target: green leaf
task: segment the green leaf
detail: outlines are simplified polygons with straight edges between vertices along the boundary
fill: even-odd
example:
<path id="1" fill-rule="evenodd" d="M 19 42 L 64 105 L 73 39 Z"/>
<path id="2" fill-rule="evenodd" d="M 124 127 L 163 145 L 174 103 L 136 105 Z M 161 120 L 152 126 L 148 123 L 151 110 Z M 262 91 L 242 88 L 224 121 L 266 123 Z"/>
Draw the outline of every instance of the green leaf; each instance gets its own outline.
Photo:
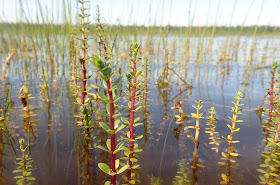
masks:
<path id="1" fill-rule="evenodd" d="M 142 123 L 137 123 L 132 126 L 136 127 L 144 124 Z"/>
<path id="2" fill-rule="evenodd" d="M 142 108 L 142 106 L 138 106 L 134 111 L 135 112 Z"/>
<path id="3" fill-rule="evenodd" d="M 138 160 L 135 158 L 130 158 L 130 161 L 134 163 L 136 163 Z"/>
<path id="4" fill-rule="evenodd" d="M 129 122 L 127 118 L 121 117 L 121 120 L 124 122 L 122 123 L 129 124 Z"/>
<path id="5" fill-rule="evenodd" d="M 81 99 L 80 98 L 76 98 L 77 103 L 80 104 L 81 104 Z"/>
<path id="6" fill-rule="evenodd" d="M 108 79 L 107 77 L 103 75 L 99 75 L 99 77 L 105 81 L 109 80 Z"/>
<path id="7" fill-rule="evenodd" d="M 236 153 L 230 153 L 231 156 L 240 156 Z"/>
<path id="8" fill-rule="evenodd" d="M 119 167 L 120 161 L 121 160 L 117 159 L 115 161 L 115 169 L 117 170 Z"/>
<path id="9" fill-rule="evenodd" d="M 108 90 L 111 91 L 112 91 L 117 88 L 117 85 L 116 85 L 112 87 Z"/>
<path id="10" fill-rule="evenodd" d="M 134 123 L 138 122 L 138 121 L 142 118 L 138 117 L 134 119 Z"/>
<path id="11" fill-rule="evenodd" d="M 110 105 L 111 104 L 107 103 L 106 108 L 108 114 L 110 114 Z"/>
<path id="12" fill-rule="evenodd" d="M 117 129 L 120 123 L 120 119 L 116 119 L 114 122 L 114 128 Z"/>
<path id="13" fill-rule="evenodd" d="M 258 166 L 263 167 L 268 167 L 268 165 L 266 164 L 261 164 Z"/>
<path id="14" fill-rule="evenodd" d="M 136 183 L 135 180 L 131 180 L 130 179 L 129 184 L 135 184 Z"/>
<path id="15" fill-rule="evenodd" d="M 116 114 L 116 112 L 113 116 L 113 118 L 115 118 L 123 114 Z"/>
<path id="16" fill-rule="evenodd" d="M 99 122 L 99 125 L 106 131 L 110 129 L 110 128 L 107 124 L 103 122 Z"/>
<path id="17" fill-rule="evenodd" d="M 261 169 L 257 169 L 258 172 L 263 173 L 267 173 L 265 171 Z"/>
<path id="18" fill-rule="evenodd" d="M 126 126 L 122 124 L 123 125 L 121 125 L 116 129 L 116 133 L 120 131 L 121 130 L 126 127 Z"/>
<path id="19" fill-rule="evenodd" d="M 110 168 L 107 164 L 103 163 L 98 163 L 98 166 L 104 173 L 109 174 L 110 170 Z"/>
<path id="20" fill-rule="evenodd" d="M 104 147 L 100 145 L 99 145 L 96 147 L 102 150 L 110 153 L 110 151 Z"/>
<path id="21" fill-rule="evenodd" d="M 107 96 L 106 96 L 103 94 L 99 92 L 97 94 L 103 101 L 108 100 Z"/>
<path id="22" fill-rule="evenodd" d="M 13 173 L 23 172 L 23 170 L 21 169 L 17 169 L 19 170 L 14 170 Z"/>
<path id="23" fill-rule="evenodd" d="M 36 180 L 36 178 L 34 177 L 26 177 L 27 180 Z"/>
<path id="24" fill-rule="evenodd" d="M 111 139 L 107 139 L 106 143 L 107 147 L 109 150 L 110 152 L 111 150 Z"/>
<path id="25" fill-rule="evenodd" d="M 132 169 L 136 169 L 140 167 L 140 165 L 134 165 L 133 164 Z"/>
<path id="26" fill-rule="evenodd" d="M 22 179 L 20 179 L 16 182 L 18 185 L 22 185 L 24 181 L 23 177 Z"/>
<path id="27" fill-rule="evenodd" d="M 120 168 L 117 172 L 117 174 L 120 174 L 129 168 L 129 165 L 124 165 L 124 166 Z"/>
<path id="28" fill-rule="evenodd" d="M 106 130 L 107 133 L 111 134 L 115 134 L 117 132 L 114 130 Z"/>
<path id="29" fill-rule="evenodd" d="M 106 113 L 100 110 L 97 110 L 96 113 L 103 116 L 109 117 L 110 116 Z"/>
<path id="30" fill-rule="evenodd" d="M 142 69 L 138 71 L 135 76 L 137 77 L 138 76 L 142 73 Z"/>
<path id="31" fill-rule="evenodd" d="M 267 173 L 265 174 L 264 175 L 265 178 L 269 178 L 269 174 Z"/>
<path id="32" fill-rule="evenodd" d="M 136 137 L 135 140 L 141 139 L 143 136 L 144 135 L 140 135 Z"/>
<path id="33" fill-rule="evenodd" d="M 109 181 L 107 181 L 103 184 L 106 185 L 111 185 L 111 182 Z"/>
<path id="34" fill-rule="evenodd" d="M 112 153 L 115 154 L 120 151 L 124 149 L 122 148 L 118 149 L 114 149 L 116 150 Z"/>
<path id="35" fill-rule="evenodd" d="M 127 141 L 122 141 L 118 143 L 116 147 L 116 149 L 118 149 L 123 146 L 126 142 Z"/>
<path id="36" fill-rule="evenodd" d="M 133 152 L 138 153 L 144 151 L 141 149 L 134 149 Z"/>
<path id="37" fill-rule="evenodd" d="M 106 103 L 112 103 L 114 102 L 108 99 L 106 100 L 102 100 Z"/>
<path id="38" fill-rule="evenodd" d="M 239 143 L 241 141 L 232 141 L 232 143 Z"/>
<path id="39" fill-rule="evenodd" d="M 15 176 L 14 178 L 16 179 L 21 178 L 23 178 L 23 176 Z"/>

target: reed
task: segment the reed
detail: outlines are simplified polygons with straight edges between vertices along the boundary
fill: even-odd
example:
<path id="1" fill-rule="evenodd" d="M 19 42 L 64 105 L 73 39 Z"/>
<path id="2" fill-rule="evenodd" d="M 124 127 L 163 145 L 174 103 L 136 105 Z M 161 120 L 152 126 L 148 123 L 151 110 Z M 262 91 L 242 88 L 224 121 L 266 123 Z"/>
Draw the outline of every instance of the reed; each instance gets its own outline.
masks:
<path id="1" fill-rule="evenodd" d="M 9 55 L 5 61 L 3 65 L 3 70 L 2 68 L 3 74 L 3 75 L 1 79 L 2 80 L 3 80 L 5 84 L 6 79 L 6 75 L 8 71 L 9 65 L 10 67 L 10 62 L 12 58 L 15 53 L 15 49 L 12 49 L 11 53 Z"/>

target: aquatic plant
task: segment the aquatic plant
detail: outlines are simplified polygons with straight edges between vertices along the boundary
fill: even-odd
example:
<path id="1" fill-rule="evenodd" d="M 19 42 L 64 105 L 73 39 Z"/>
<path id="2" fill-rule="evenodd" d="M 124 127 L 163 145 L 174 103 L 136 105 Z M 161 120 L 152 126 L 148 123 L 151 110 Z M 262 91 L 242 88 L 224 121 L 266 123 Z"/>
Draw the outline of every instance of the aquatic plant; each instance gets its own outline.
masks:
<path id="1" fill-rule="evenodd" d="M 195 135 L 195 139 L 193 136 L 189 135 L 186 136 L 191 139 L 194 143 L 193 159 L 191 165 L 193 178 L 192 180 L 192 184 L 194 184 L 197 182 L 198 176 L 197 178 L 197 173 L 198 167 L 204 167 L 204 165 L 199 162 L 199 157 L 198 150 L 199 144 L 198 137 L 199 139 L 200 128 L 199 119 L 204 118 L 203 115 L 203 113 L 200 113 L 200 111 L 203 106 L 201 105 L 203 102 L 204 101 L 200 100 L 195 102 L 198 104 L 196 108 L 193 104 L 192 107 L 196 109 L 196 113 L 191 113 L 192 117 L 196 119 L 196 125 L 194 126 L 189 126 L 185 127 L 185 131 L 186 130 L 190 128 L 191 128 L 196 130 Z"/>
<path id="2" fill-rule="evenodd" d="M 232 107 L 233 116 L 228 118 L 232 121 L 232 125 L 227 125 L 231 132 L 230 133 L 225 139 L 228 143 L 228 148 L 227 153 L 232 156 L 238 156 L 238 154 L 233 152 L 235 147 L 231 146 L 232 143 L 237 143 L 241 141 L 233 141 L 233 136 L 234 132 L 238 132 L 240 129 L 241 128 L 236 128 L 236 123 L 239 123 L 244 121 L 242 120 L 238 120 L 238 114 L 241 114 L 242 109 L 239 109 L 240 105 L 241 106 L 245 104 L 241 104 L 240 101 L 242 98 L 242 92 L 237 92 L 235 98 L 237 100 L 236 103 L 232 102 L 235 106 L 236 107 Z"/>
<path id="3" fill-rule="evenodd" d="M 18 165 L 17 170 L 14 170 L 13 173 L 22 173 L 22 175 L 16 176 L 13 178 L 18 179 L 16 183 L 20 185 L 22 184 L 31 184 L 30 182 L 28 183 L 28 181 L 33 181 L 37 179 L 36 178 L 31 176 L 32 174 L 33 168 L 31 164 L 29 164 L 33 162 L 33 159 L 28 155 L 25 153 L 27 148 L 30 146 L 28 144 L 25 148 L 24 145 L 24 139 L 20 139 L 19 141 L 20 147 L 19 151 L 21 151 L 22 155 L 22 157 L 21 158 L 17 158 L 15 159 L 19 161 L 17 163 Z"/>
<path id="4" fill-rule="evenodd" d="M 275 114 L 272 118 L 271 123 L 269 130 L 270 131 L 266 138 L 267 142 L 266 148 L 264 150 L 262 155 L 263 160 L 263 164 L 259 165 L 261 168 L 256 170 L 262 174 L 262 175 L 259 176 L 260 181 L 258 182 L 261 184 L 268 184 L 268 185 L 272 184 L 276 184 L 280 183 L 279 167 L 280 161 L 280 145 L 279 141 L 280 123 L 280 101 L 277 102 L 277 107 L 274 108 Z"/>
<path id="5" fill-rule="evenodd" d="M 269 130 L 272 117 L 272 113 L 274 105 L 274 81 L 276 69 L 278 68 L 278 63 L 276 62 L 274 62 L 272 67 L 271 74 L 270 90 L 270 98 L 269 109 L 268 118 L 267 125 L 266 134 L 269 135 Z"/>
<path id="6" fill-rule="evenodd" d="M 161 181 L 160 177 L 156 177 L 152 175 L 150 178 L 150 182 L 151 180 L 150 185 L 160 185 L 162 183 L 162 179 Z"/>
<path id="7" fill-rule="evenodd" d="M 196 109 L 196 113 L 191 113 L 192 117 L 196 119 L 196 125 L 194 126 L 188 126 L 184 129 L 187 130 L 189 128 L 195 129 L 196 130 L 195 134 L 195 138 L 192 137 L 194 136 L 188 135 L 186 136 L 191 139 L 194 143 L 195 144 L 194 149 L 193 155 L 197 155 L 197 150 L 199 146 L 198 138 L 199 136 L 200 130 L 199 119 L 204 118 L 202 113 L 199 112 L 203 106 L 201 105 L 203 102 L 204 101 L 200 100 L 195 102 L 198 104 L 196 108 L 193 104 L 192 107 Z"/>
<path id="8" fill-rule="evenodd" d="M 185 164 L 187 164 L 187 160 L 185 159 L 181 159 L 178 163 L 179 168 L 178 169 L 177 174 L 174 179 L 173 181 L 173 185 L 184 185 L 192 183 L 188 180 L 188 166 Z"/>
<path id="9" fill-rule="evenodd" d="M 106 141 L 107 148 L 99 145 L 98 148 L 108 152 L 111 154 L 111 164 L 110 168 L 106 163 L 99 163 L 98 165 L 101 170 L 107 174 L 111 176 L 111 181 L 107 181 L 105 184 L 110 184 L 116 185 L 116 175 L 121 173 L 125 171 L 130 165 L 123 165 L 119 170 L 120 164 L 120 160 L 116 158 L 116 153 L 124 149 L 124 142 L 121 142 L 116 145 L 116 134 L 126 126 L 121 123 L 120 119 L 116 118 L 122 114 L 115 106 L 116 102 L 120 99 L 117 95 L 115 91 L 120 81 L 120 78 L 114 79 L 114 72 L 111 67 L 110 61 L 103 62 L 99 56 L 95 55 L 93 58 L 92 64 L 95 66 L 96 73 L 101 80 L 103 85 L 102 89 L 107 91 L 108 93 L 105 95 L 99 92 L 97 95 L 103 102 L 107 104 L 106 109 L 107 113 L 100 110 L 96 110 L 97 114 L 110 118 L 110 123 L 109 127 L 105 122 L 99 122 L 99 125 L 110 135 L 110 139 Z"/>
<path id="10" fill-rule="evenodd" d="M 236 127 L 236 123 L 239 123 L 244 121 L 242 120 L 238 120 L 238 114 L 241 114 L 242 109 L 240 109 L 240 106 L 244 105 L 240 103 L 240 99 L 241 100 L 243 95 L 241 91 L 237 92 L 235 97 L 234 97 L 236 100 L 236 104 L 235 102 L 231 102 L 236 106 L 232 107 L 233 116 L 228 118 L 232 121 L 232 125 L 227 124 L 227 125 L 230 130 L 230 134 L 226 138 L 222 137 L 228 142 L 228 145 L 227 152 L 222 152 L 222 160 L 227 161 L 225 162 L 219 162 L 220 165 L 222 165 L 222 168 L 226 168 L 226 173 L 223 173 L 221 176 L 223 181 L 220 182 L 220 184 L 233 184 L 231 183 L 233 180 L 231 172 L 231 168 L 236 167 L 230 164 L 233 163 L 237 162 L 236 161 L 230 158 L 239 156 L 239 154 L 235 152 L 235 150 L 234 146 L 231 145 L 234 143 L 238 143 L 241 141 L 235 140 L 237 141 L 233 140 L 233 137 L 234 133 L 239 131 L 241 129 Z"/>
<path id="11" fill-rule="evenodd" d="M 81 17 L 81 24 L 80 22 L 81 30 L 81 37 L 82 47 L 80 48 L 82 52 L 81 57 L 79 60 L 81 65 L 81 69 L 82 73 L 81 78 L 82 82 L 81 87 L 81 105 L 83 105 L 85 104 L 86 92 L 86 84 L 88 79 L 87 72 L 87 61 L 89 57 L 88 58 L 87 51 L 87 41 L 88 39 L 86 38 L 87 26 L 89 23 L 85 21 L 85 18 L 90 16 L 84 11 L 88 10 L 83 6 L 85 6 L 85 2 L 86 1 L 83 0 L 79 1 L 81 5 L 80 10 L 81 10 L 81 14 L 78 15 Z"/>
<path id="12" fill-rule="evenodd" d="M 210 115 L 209 116 L 207 119 L 207 124 L 205 124 L 209 127 L 205 129 L 207 130 L 204 132 L 209 134 L 209 140 L 210 140 L 209 144 L 214 146 L 210 149 L 213 150 L 217 153 L 218 153 L 220 144 L 220 143 L 219 139 L 220 141 L 219 133 L 217 132 L 215 132 L 216 127 L 215 123 L 216 121 L 216 117 L 215 119 L 214 114 L 216 114 L 215 109 L 215 107 L 211 107 L 209 111 L 208 111 Z"/>
<path id="13" fill-rule="evenodd" d="M 124 159 L 128 159 L 129 161 L 129 174 L 127 179 L 124 180 L 126 180 L 131 184 L 135 184 L 135 182 L 141 182 L 135 178 L 131 178 L 136 175 L 132 172 L 140 166 L 135 164 L 138 161 L 137 158 L 140 154 L 136 154 L 142 151 L 142 149 L 138 148 L 137 140 L 141 139 L 144 136 L 142 135 L 135 137 L 134 130 L 134 128 L 140 125 L 142 125 L 142 123 L 137 123 L 140 119 L 139 117 L 135 119 L 135 113 L 142 108 L 142 104 L 137 107 L 136 106 L 137 104 L 136 99 L 142 97 L 142 90 L 137 90 L 137 87 L 142 84 L 138 81 L 137 77 L 142 73 L 142 71 L 141 67 L 137 69 L 137 64 L 140 60 L 139 56 L 139 52 L 140 46 L 136 43 L 132 43 L 131 48 L 132 56 L 130 60 L 132 63 L 131 71 L 128 71 L 128 76 L 131 76 L 131 81 L 128 81 L 129 87 L 132 89 L 127 89 L 129 90 L 125 93 L 130 97 L 128 104 L 129 109 L 130 107 L 129 121 L 123 118 L 122 119 L 125 123 L 129 125 L 129 131 L 127 134 L 127 139 L 129 143 L 129 147 L 126 147 L 124 153 L 126 157 L 122 158 Z"/>

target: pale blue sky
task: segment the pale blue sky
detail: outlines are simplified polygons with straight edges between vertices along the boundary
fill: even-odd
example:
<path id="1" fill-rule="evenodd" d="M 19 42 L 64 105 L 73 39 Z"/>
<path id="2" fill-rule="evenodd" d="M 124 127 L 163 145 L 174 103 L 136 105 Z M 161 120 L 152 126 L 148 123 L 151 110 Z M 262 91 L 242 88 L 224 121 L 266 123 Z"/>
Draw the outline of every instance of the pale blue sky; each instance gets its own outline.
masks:
<path id="1" fill-rule="evenodd" d="M 193 17 L 193 25 L 212 25 L 216 23 L 219 25 L 229 25 L 231 21 L 231 25 L 242 25 L 245 19 L 245 25 L 252 25 L 256 24 L 263 25 L 275 25 L 280 26 L 280 10 L 280 1 L 278 0 L 89 0 L 88 6 L 90 9 L 89 13 L 91 14 L 90 21 L 94 22 L 96 10 L 96 5 L 99 4 L 102 12 L 103 22 L 110 24 L 116 24 L 118 19 L 121 24 L 128 25 L 126 24 L 151 25 L 155 24 L 160 25 L 167 25 L 169 22 L 171 25 L 188 26 Z M 15 22 L 21 18 L 23 19 L 19 12 L 19 0 L 0 0 L 0 22 Z M 44 10 L 44 14 L 48 16 L 49 20 L 53 20 L 56 24 L 63 21 L 63 11 L 62 0 L 39 0 Z M 36 23 L 36 15 L 39 11 L 38 7 L 37 0 L 22 0 L 24 10 Z M 72 3 L 72 14 L 75 15 L 77 11 L 75 0 L 65 0 Z M 235 10 L 233 13 L 235 2 L 236 1 Z"/>

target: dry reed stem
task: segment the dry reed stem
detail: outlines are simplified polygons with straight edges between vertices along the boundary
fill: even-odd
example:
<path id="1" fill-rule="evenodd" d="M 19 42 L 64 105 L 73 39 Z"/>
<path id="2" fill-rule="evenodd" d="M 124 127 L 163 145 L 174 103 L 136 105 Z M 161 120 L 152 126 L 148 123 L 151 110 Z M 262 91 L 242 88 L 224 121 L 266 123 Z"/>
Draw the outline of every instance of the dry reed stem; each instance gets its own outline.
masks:
<path id="1" fill-rule="evenodd" d="M 6 74 L 8 70 L 9 64 L 10 66 L 10 61 L 12 58 L 15 52 L 15 49 L 12 49 L 12 51 L 5 61 L 3 65 L 3 70 L 2 68 L 3 74 L 3 75 L 1 79 L 2 80 L 4 80 L 5 82 L 6 78 Z"/>

